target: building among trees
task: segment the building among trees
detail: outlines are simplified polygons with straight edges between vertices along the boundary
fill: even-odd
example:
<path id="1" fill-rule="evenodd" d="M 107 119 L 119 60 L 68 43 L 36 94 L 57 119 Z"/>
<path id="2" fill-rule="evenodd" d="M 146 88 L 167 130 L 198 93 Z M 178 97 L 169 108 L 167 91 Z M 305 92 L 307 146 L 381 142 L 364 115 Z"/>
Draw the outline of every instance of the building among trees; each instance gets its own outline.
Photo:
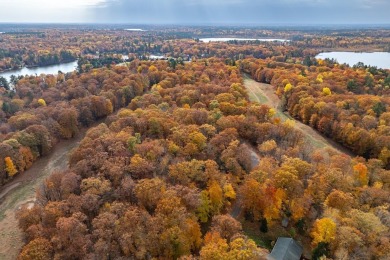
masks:
<path id="1" fill-rule="evenodd" d="M 285 237 L 279 237 L 271 253 L 267 256 L 267 260 L 297 260 L 301 259 L 303 249 L 302 248 L 294 239 Z"/>

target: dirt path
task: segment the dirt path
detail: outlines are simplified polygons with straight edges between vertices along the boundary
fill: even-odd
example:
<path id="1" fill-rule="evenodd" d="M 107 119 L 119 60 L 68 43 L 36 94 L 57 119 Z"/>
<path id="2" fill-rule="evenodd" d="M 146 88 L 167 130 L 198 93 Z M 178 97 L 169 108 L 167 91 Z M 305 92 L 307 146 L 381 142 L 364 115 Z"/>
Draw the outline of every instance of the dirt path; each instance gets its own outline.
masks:
<path id="1" fill-rule="evenodd" d="M 51 154 L 36 161 L 30 169 L 19 175 L 10 183 L 3 187 L 2 187 L 0 195 L 0 260 L 12 260 L 16 258 L 23 244 L 23 238 L 22 233 L 19 229 L 15 216 L 15 211 L 23 205 L 31 203 L 35 201 L 35 192 L 45 178 L 47 178 L 53 171 L 65 169 L 68 163 L 68 158 L 70 151 L 78 145 L 80 140 L 84 137 L 86 130 L 82 130 L 77 137 L 71 140 L 63 141 L 56 145 Z"/>
<path id="2" fill-rule="evenodd" d="M 294 120 L 295 124 L 295 128 L 300 130 L 304 135 L 307 142 L 311 144 L 312 147 L 319 149 L 327 148 L 332 150 L 338 153 L 344 153 L 350 156 L 355 156 L 355 155 L 339 144 L 330 139 L 323 136 L 318 132 L 310 127 L 291 117 L 288 113 L 284 113 L 281 106 L 281 102 L 278 96 L 274 92 L 274 87 L 271 85 L 257 82 L 250 78 L 248 75 L 244 74 L 243 76 L 244 80 L 244 84 L 248 91 L 249 99 L 254 102 L 258 102 L 269 106 L 275 109 L 278 117 L 280 117 L 282 121 L 290 120 Z M 238 197 L 235 203 L 232 207 L 231 215 L 236 218 L 241 214 L 241 199 Z M 302 241 L 304 245 L 304 250 L 305 256 L 310 256 L 310 241 Z M 258 233 L 256 236 L 259 237 Z"/>
<path id="3" fill-rule="evenodd" d="M 243 76 L 244 80 L 244 84 L 247 89 L 249 93 L 249 97 L 251 101 L 260 103 L 265 104 L 275 109 L 278 117 L 280 117 L 284 122 L 288 119 L 294 120 L 296 128 L 301 130 L 304 133 L 306 140 L 316 148 L 322 149 L 323 148 L 329 148 L 339 153 L 343 153 L 347 154 L 351 156 L 356 156 L 344 147 L 332 140 L 323 136 L 318 132 L 309 126 L 304 124 L 297 120 L 296 120 L 286 113 L 283 112 L 281 106 L 281 102 L 278 96 L 274 92 L 274 87 L 269 84 L 261 83 L 257 82 L 249 77 L 248 75 L 244 74 Z"/>

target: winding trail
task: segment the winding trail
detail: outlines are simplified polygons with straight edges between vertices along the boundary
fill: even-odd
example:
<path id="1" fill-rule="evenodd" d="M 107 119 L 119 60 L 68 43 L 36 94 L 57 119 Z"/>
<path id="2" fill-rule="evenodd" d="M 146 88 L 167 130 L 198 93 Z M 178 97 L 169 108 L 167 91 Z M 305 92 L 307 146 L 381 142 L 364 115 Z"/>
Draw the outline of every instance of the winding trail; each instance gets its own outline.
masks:
<path id="1" fill-rule="evenodd" d="M 50 155 L 41 158 L 36 161 L 31 168 L 15 177 L 11 182 L 1 188 L 0 199 L 0 260 L 11 260 L 16 259 L 19 252 L 23 244 L 23 236 L 22 231 L 18 228 L 18 224 L 15 215 L 16 211 L 23 205 L 31 205 L 35 200 L 35 192 L 41 184 L 53 171 L 65 169 L 68 165 L 68 158 L 71 150 L 77 146 L 86 133 L 86 128 L 80 131 L 77 137 L 70 140 L 62 141 L 56 145 Z"/>
<path id="2" fill-rule="evenodd" d="M 283 111 L 281 106 L 281 102 L 279 98 L 274 92 L 274 87 L 269 84 L 261 83 L 257 82 L 251 78 L 247 74 L 243 74 L 244 84 L 247 89 L 249 93 L 249 97 L 250 101 L 256 102 L 267 105 L 275 109 L 278 117 L 280 117 L 283 122 L 289 119 L 294 121 L 295 123 L 294 127 L 300 130 L 304 135 L 306 140 L 315 148 L 321 149 L 328 148 L 338 153 L 342 153 L 354 157 L 355 155 L 350 151 L 341 145 L 334 141 L 329 138 L 325 137 L 315 130 L 309 126 L 293 118 L 287 113 Z"/>
<path id="3" fill-rule="evenodd" d="M 250 101 L 268 105 L 270 107 L 275 109 L 277 115 L 282 121 L 291 120 L 295 121 L 294 127 L 303 133 L 307 143 L 312 147 L 318 149 L 330 149 L 337 153 L 342 153 L 351 156 L 356 156 L 348 150 L 332 140 L 323 136 L 318 132 L 310 127 L 293 118 L 287 113 L 284 112 L 281 106 L 281 102 L 278 96 L 274 92 L 274 87 L 269 84 L 260 83 L 250 78 L 247 74 L 243 74 L 244 84 L 248 92 Z M 238 195 L 231 208 L 230 213 L 231 216 L 236 219 L 241 217 L 242 211 L 242 198 Z M 260 158 L 255 149 L 251 145 L 247 145 L 251 152 L 251 157 L 252 167 L 256 167 L 260 160 Z M 310 256 L 310 242 L 306 241 L 304 248 L 304 256 Z"/>

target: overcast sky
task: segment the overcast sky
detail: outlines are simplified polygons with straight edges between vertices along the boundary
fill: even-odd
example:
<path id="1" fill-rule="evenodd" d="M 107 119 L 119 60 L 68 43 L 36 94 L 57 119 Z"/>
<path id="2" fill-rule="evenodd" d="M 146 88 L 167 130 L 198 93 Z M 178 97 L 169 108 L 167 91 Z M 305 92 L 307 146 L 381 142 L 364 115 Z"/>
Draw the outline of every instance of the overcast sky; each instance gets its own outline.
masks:
<path id="1" fill-rule="evenodd" d="M 390 0 L 0 0 L 0 22 L 54 22 L 58 23 L 69 22 L 129 23 L 152 24 L 160 23 L 167 24 L 209 24 L 214 23 L 237 24 L 372 24 L 390 24 Z"/>

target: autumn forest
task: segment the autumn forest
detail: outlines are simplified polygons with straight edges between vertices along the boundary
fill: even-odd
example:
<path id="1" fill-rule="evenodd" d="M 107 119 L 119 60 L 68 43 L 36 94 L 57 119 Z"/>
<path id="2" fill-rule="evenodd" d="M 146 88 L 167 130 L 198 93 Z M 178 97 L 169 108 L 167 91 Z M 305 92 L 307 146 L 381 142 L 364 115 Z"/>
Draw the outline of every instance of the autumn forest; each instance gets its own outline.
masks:
<path id="1" fill-rule="evenodd" d="M 126 30 L 120 27 L 79 26 L 19 27 L 1 25 L 5 33 L 0 34 L 0 72 L 78 61 L 74 72 L 34 75 L 15 75 L 8 79 L 0 76 L 0 187 L 1 219 L 7 219 L 4 209 L 17 196 L 12 191 L 31 184 L 23 181 L 37 164 L 74 139 L 77 147 L 67 151 L 67 167 L 52 170 L 34 189 L 34 202 L 14 204 L 15 227 L 22 240 L 15 252 L 16 259 L 216 259 L 266 259 L 279 237 L 291 237 L 302 246 L 304 259 L 390 259 L 390 69 L 358 63 L 350 65 L 331 59 L 316 58 L 317 54 L 326 51 L 390 51 L 390 30 L 384 28 L 368 29 L 259 28 L 223 27 L 150 26 L 143 30 Z M 232 40 L 206 42 L 202 39 L 211 37 L 228 38 Z M 281 41 L 261 39 L 286 39 Z"/>

